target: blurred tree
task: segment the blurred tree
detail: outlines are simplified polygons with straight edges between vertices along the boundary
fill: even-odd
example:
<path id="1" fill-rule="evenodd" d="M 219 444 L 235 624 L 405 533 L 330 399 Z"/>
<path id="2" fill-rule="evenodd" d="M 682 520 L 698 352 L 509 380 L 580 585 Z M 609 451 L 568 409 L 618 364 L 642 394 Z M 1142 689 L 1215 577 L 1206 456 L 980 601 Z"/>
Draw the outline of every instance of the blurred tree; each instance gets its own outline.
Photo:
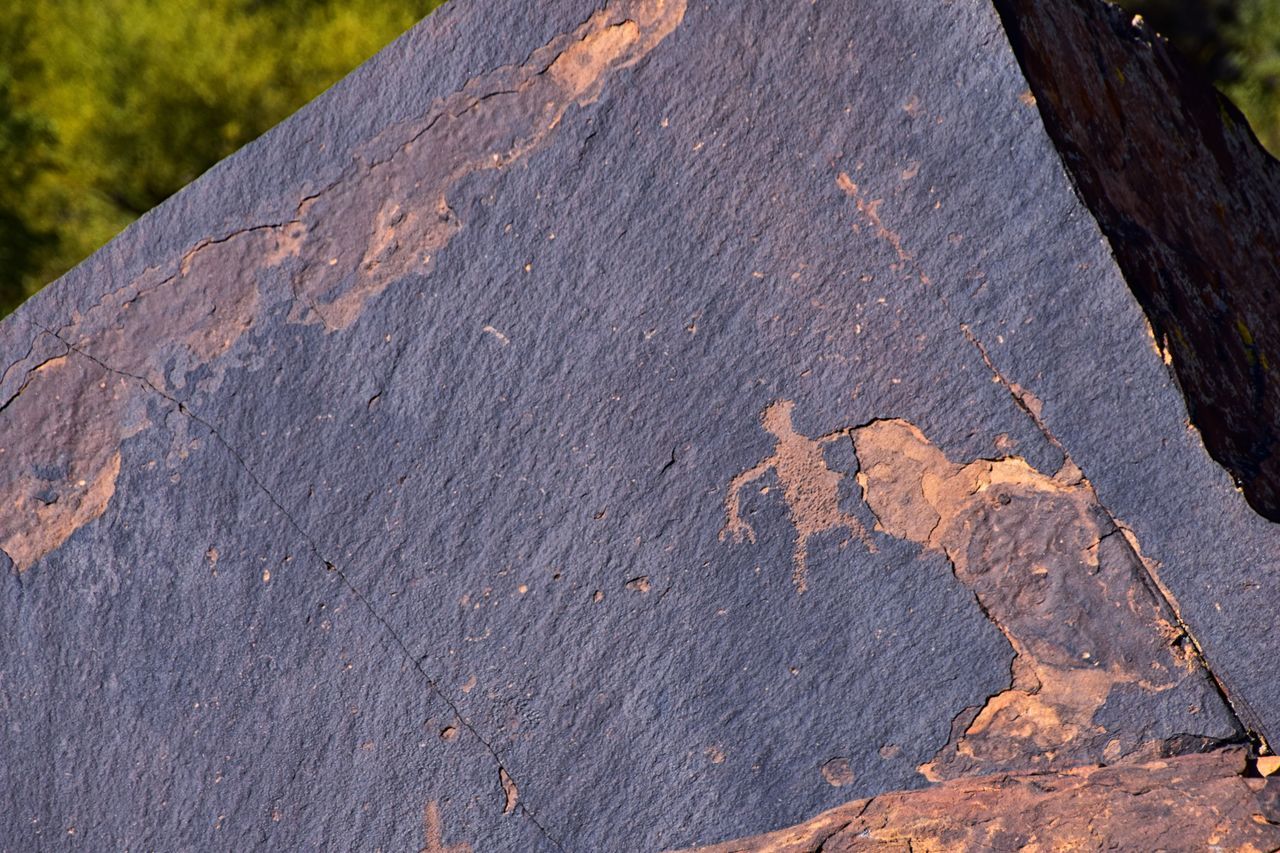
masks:
<path id="1" fill-rule="evenodd" d="M 92 252 L 137 217 L 303 105 L 438 5 L 442 0 L 26 0 L 26 7 L 0 18 L 0 315 Z"/>
<path id="2" fill-rule="evenodd" d="M 1223 86 L 1224 91 L 1248 117 L 1261 142 L 1273 153 L 1280 153 L 1280 0 L 1247 0 L 1242 3 L 1235 18 L 1228 26 L 1226 42 L 1229 46 L 1236 73 Z"/>
<path id="3" fill-rule="evenodd" d="M 1280 152 L 1280 0 L 1118 0 L 1127 11 L 1141 14 L 1211 81 L 1238 106 L 1248 119 L 1260 141 L 1273 153 Z"/>
<path id="4" fill-rule="evenodd" d="M 10 312 L 26 293 L 27 288 L 22 286 L 20 276 L 43 265 L 56 242 L 55 235 L 39 227 L 30 216 L 32 188 L 37 176 L 50 165 L 51 131 L 41 117 L 23 108 L 15 95 L 15 79 L 24 74 L 31 75 L 32 69 L 22 48 L 29 23 L 28 16 L 16 14 L 0 20 L 0 57 L 9 57 L 8 61 L 0 63 L 0 278 L 0 316 Z"/>

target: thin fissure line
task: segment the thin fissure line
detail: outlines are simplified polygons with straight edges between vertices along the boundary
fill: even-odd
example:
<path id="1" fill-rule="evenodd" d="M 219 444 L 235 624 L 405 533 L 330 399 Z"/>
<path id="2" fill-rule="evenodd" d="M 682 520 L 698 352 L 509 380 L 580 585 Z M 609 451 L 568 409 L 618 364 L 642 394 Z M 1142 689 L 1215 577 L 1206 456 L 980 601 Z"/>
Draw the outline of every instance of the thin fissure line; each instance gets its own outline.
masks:
<path id="1" fill-rule="evenodd" d="M 34 335 L 30 341 L 26 353 L 22 356 L 5 367 L 4 371 L 0 371 L 0 383 L 7 377 L 10 370 L 29 359 L 34 351 L 36 343 L 39 339 L 41 335 Z M 28 368 L 24 375 L 23 381 L 20 386 L 25 387 L 29 380 L 30 374 L 37 368 Z M 7 405 L 16 396 L 21 393 L 21 387 L 14 395 L 0 405 L 0 409 Z"/>
<path id="2" fill-rule="evenodd" d="M 0 404 L 0 412 L 4 411 L 22 395 L 31 383 L 36 372 L 52 362 L 69 355 L 69 351 L 45 358 L 38 363 L 28 368 L 21 383 L 12 396 Z M 30 353 L 23 358 L 28 358 Z"/>
<path id="3" fill-rule="evenodd" d="M 323 556 L 315 542 L 286 508 L 255 474 L 238 451 L 224 439 L 213 425 L 190 409 L 185 403 L 156 387 L 150 380 L 110 366 L 94 356 L 63 339 L 60 335 L 37 323 L 39 327 L 59 340 L 71 351 L 80 355 L 107 371 L 136 381 L 175 406 L 179 412 L 205 427 L 209 432 L 231 455 L 240 467 L 281 513 L 306 543 L 315 558 L 330 571 L 334 572 L 348 589 L 391 637 L 404 657 L 423 678 L 433 693 L 446 705 L 459 721 L 487 751 L 499 769 L 513 779 L 496 750 L 461 711 L 458 705 L 441 689 L 436 681 L 414 656 L 400 634 L 355 585 L 343 570 Z M 529 807 L 524 802 L 518 802 L 517 807 L 535 826 L 541 834 L 559 850 L 564 851 L 564 847 L 551 835 Z"/>
<path id="4" fill-rule="evenodd" d="M 899 236 L 895 234 L 890 242 L 902 263 L 907 266 L 922 285 L 936 293 L 945 313 L 975 350 L 996 381 L 1005 388 L 1017 406 L 1051 445 L 1060 450 L 1064 458 L 1081 471 L 1097 504 L 1116 528 L 1128 530 L 1102 501 L 1088 478 L 1075 462 L 1068 450 L 996 366 L 982 342 L 966 323 L 962 322 L 950 303 L 945 290 L 931 280 L 916 257 L 905 249 Z M 1242 716 L 1221 678 L 1212 668 L 1201 644 L 1183 618 L 1175 599 L 1126 537 L 1126 543 L 1158 597 L 1173 615 L 1178 627 L 1191 642 L 1199 662 L 1238 726 L 1264 747 L 1268 746 L 1261 732 L 1244 720 L 1256 720 L 1257 716 L 1241 697 L 1237 703 L 1248 712 Z M 851 195 L 860 214 L 867 217 L 879 231 L 890 233 L 874 210 L 869 214 L 864 210 L 864 203 L 858 195 Z"/>
<path id="5" fill-rule="evenodd" d="M 1127 535 L 1125 545 L 1137 562 L 1150 588 L 1172 615 L 1178 628 L 1191 643 L 1197 662 L 1209 677 L 1211 683 L 1235 721 L 1246 734 L 1266 748 L 1267 743 L 1261 732 L 1246 720 L 1256 720 L 1257 716 L 1243 698 L 1233 699 L 1224 682 L 1212 668 L 1200 642 L 1184 619 L 1176 599 L 1154 572 Z M 972 343 L 995 378 L 1003 385 L 1015 402 L 1051 444 L 1061 451 L 1065 459 L 1076 465 L 1068 450 L 1034 411 L 1026 403 L 995 365 L 981 341 L 966 324 L 962 324 L 961 329 L 968 340 Z M 1102 510 L 1117 532 L 1131 532 L 1102 501 L 1091 481 L 1077 465 L 1089 488 L 1095 502 Z M 1247 711 L 1243 716 L 1237 709 L 1237 703 Z"/>

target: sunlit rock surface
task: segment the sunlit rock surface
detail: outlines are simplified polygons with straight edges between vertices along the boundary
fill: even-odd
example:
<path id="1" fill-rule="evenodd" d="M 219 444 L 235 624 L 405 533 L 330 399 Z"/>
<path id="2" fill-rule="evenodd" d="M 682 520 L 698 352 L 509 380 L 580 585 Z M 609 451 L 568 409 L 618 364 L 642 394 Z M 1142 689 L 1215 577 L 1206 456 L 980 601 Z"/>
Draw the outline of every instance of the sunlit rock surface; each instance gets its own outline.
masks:
<path id="1" fill-rule="evenodd" d="M 0 324 L 1 776 L 0 849 L 661 850 L 756 836 L 740 849 L 815 850 L 826 841 L 963 846 L 983 832 L 971 803 L 995 802 L 1001 843 L 1082 843 L 1081 811 L 1109 815 L 1093 827 L 1118 845 L 1153 827 L 1211 845 L 1275 847 L 1274 789 L 1246 757 L 1280 734 L 1280 641 L 1272 613 L 1280 584 L 1280 537 L 1267 517 L 1274 369 L 1273 168 L 1231 112 L 1180 75 L 1150 32 L 1087 2 L 744 3 L 732 10 L 677 0 L 452 2 L 294 117 L 194 183 Z M 1238 248 L 1179 242 L 1186 225 L 1237 235 Z M 1189 117 L 1172 132 L 1150 130 L 1178 110 Z"/>

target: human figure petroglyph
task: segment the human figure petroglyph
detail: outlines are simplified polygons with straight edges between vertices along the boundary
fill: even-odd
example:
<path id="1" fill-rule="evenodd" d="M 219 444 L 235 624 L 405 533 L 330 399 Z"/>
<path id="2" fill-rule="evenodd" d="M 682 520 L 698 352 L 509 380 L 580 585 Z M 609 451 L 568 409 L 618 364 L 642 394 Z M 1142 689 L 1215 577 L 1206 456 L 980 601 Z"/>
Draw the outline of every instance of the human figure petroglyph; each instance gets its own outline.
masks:
<path id="1" fill-rule="evenodd" d="M 839 485 L 844 475 L 827 467 L 825 456 L 826 446 L 842 439 L 849 440 L 850 430 L 846 428 L 812 439 L 795 431 L 792 421 L 793 400 L 779 400 L 769 405 L 761 414 L 761 423 L 776 439 L 772 455 L 732 479 L 725 502 L 726 522 L 720 533 L 721 542 L 731 537 L 734 542 L 755 542 L 755 530 L 741 515 L 741 489 L 773 470 L 781 483 L 795 533 L 793 552 L 793 581 L 799 594 L 807 589 L 806 573 L 809 540 L 817 534 L 844 528 L 857 535 L 869 550 L 876 551 L 875 546 L 860 520 L 839 508 Z"/>

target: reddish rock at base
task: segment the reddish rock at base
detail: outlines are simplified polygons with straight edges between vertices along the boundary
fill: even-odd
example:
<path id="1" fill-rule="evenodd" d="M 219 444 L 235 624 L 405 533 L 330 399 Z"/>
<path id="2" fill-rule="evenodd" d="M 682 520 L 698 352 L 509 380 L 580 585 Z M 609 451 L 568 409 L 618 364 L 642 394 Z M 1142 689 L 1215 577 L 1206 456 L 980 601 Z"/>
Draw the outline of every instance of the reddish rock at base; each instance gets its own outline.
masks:
<path id="1" fill-rule="evenodd" d="M 1135 850 L 1275 850 L 1280 844 L 1280 784 L 1243 777 L 1246 764 L 1243 750 L 1225 750 L 1144 763 L 1082 767 L 1058 774 L 1003 774 L 945 782 L 922 790 L 898 792 L 855 801 L 783 830 L 696 849 L 698 853 L 849 853 L 856 851 L 1039 850 L 1112 849 Z"/>

